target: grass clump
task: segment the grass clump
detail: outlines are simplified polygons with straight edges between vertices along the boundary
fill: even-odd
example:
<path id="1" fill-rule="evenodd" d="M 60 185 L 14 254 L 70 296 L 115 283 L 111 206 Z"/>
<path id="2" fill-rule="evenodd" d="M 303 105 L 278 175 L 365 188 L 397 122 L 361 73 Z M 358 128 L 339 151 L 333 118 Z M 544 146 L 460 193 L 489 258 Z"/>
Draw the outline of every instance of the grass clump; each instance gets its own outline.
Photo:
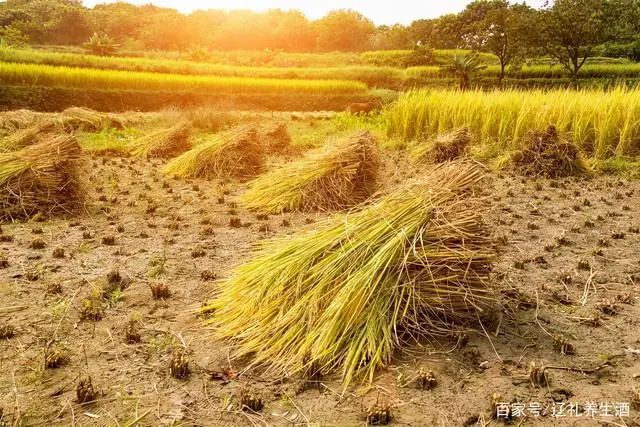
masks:
<path id="1" fill-rule="evenodd" d="M 264 367 L 274 374 L 295 374 L 314 364 L 323 372 L 340 370 L 345 388 L 356 376 L 371 381 L 376 369 L 386 365 L 398 348 L 419 338 L 448 335 L 459 323 L 469 327 L 478 323 L 478 312 L 490 307 L 495 299 L 486 285 L 494 250 L 480 218 L 481 200 L 471 194 L 472 189 L 483 180 L 483 173 L 478 166 L 467 163 L 452 163 L 438 166 L 419 179 L 407 182 L 392 193 L 380 196 L 376 202 L 346 215 L 336 216 L 293 235 L 266 242 L 252 260 L 238 267 L 231 278 L 220 283 L 220 295 L 203 309 L 214 313 L 209 321 L 217 328 L 214 334 L 218 339 L 230 339 L 237 345 L 235 356 L 253 355 L 253 360 L 249 367 Z"/>
<path id="2" fill-rule="evenodd" d="M 411 151 L 411 156 L 415 162 L 441 163 L 454 160 L 464 155 L 467 148 L 474 139 L 466 126 L 452 131 L 438 135 L 436 138 L 425 143 L 416 144 Z"/>
<path id="3" fill-rule="evenodd" d="M 374 192 L 378 183 L 379 155 L 374 138 L 369 132 L 363 132 L 355 136 L 344 139 L 311 153 L 306 158 L 272 171 L 252 182 L 243 197 L 243 202 L 247 208 L 275 214 L 287 211 L 336 210 L 351 207 L 363 201 Z"/>
<path id="4" fill-rule="evenodd" d="M 82 205 L 84 197 L 84 189 L 80 174 L 82 155 L 81 149 L 73 137 L 65 134 L 48 137 L 35 144 L 15 152 L 0 154 L 0 217 L 7 219 L 23 218 L 38 214 L 50 214 L 60 212 L 71 213 L 78 210 Z"/>
<path id="5" fill-rule="evenodd" d="M 191 148 L 189 140 L 189 133 L 191 125 L 187 122 L 181 122 L 174 126 L 166 129 L 161 129 L 141 137 L 135 140 L 130 144 L 129 149 L 131 154 L 136 157 L 159 158 L 170 158 L 181 154 Z"/>
<path id="6" fill-rule="evenodd" d="M 572 142 L 565 139 L 559 134 L 555 126 L 550 126 L 544 131 L 534 131 L 525 136 L 522 140 L 522 148 L 511 155 L 510 162 L 513 168 L 518 172 L 526 176 L 552 178 L 566 177 L 588 172 L 590 169 L 582 157 L 578 149 Z"/>
<path id="7" fill-rule="evenodd" d="M 289 148 L 292 140 L 287 128 L 286 123 L 282 122 L 272 124 L 272 125 L 264 129 L 261 136 L 264 142 L 265 147 L 270 153 L 279 154 L 286 152 Z"/>
<path id="8" fill-rule="evenodd" d="M 258 140 L 255 130 L 248 127 L 240 127 L 232 131 L 217 135 L 212 138 L 201 143 L 189 151 L 169 162 L 164 169 L 165 173 L 180 178 L 234 178 L 245 179 L 250 178 L 262 172 L 264 168 L 264 150 Z"/>

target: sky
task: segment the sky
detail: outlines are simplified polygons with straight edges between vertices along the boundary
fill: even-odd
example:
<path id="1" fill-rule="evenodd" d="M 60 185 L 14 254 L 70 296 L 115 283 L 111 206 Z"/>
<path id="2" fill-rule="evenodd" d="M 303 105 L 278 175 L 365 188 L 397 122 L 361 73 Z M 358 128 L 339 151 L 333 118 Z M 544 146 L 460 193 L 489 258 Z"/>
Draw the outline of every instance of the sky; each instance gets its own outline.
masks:
<path id="1" fill-rule="evenodd" d="M 125 0 L 126 2 L 136 4 L 146 4 L 151 3 L 163 7 L 170 7 L 185 13 L 200 9 L 249 9 L 257 11 L 264 11 L 270 9 L 297 9 L 303 11 L 308 18 L 315 19 L 323 16 L 330 10 L 345 8 L 356 10 L 371 19 L 378 25 L 388 25 L 397 23 L 408 24 L 417 19 L 434 18 L 449 13 L 455 13 L 464 9 L 470 0 L 329 0 Z M 98 3 L 112 2 L 116 0 L 84 0 L 85 6 L 92 7 Z M 545 0 L 529 0 L 525 2 L 534 7 L 540 7 Z"/>

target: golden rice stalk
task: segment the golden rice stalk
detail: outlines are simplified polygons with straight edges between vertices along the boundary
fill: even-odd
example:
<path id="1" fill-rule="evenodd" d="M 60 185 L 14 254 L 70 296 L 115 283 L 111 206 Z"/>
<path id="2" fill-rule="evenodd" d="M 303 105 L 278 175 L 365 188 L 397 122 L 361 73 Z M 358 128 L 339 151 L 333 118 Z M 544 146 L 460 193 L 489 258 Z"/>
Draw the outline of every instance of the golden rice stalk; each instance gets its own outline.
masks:
<path id="1" fill-rule="evenodd" d="M 559 133 L 555 126 L 551 125 L 544 131 L 531 131 L 521 139 L 520 144 L 522 148 L 510 155 L 510 162 L 513 169 L 517 172 L 527 176 L 537 176 L 549 178 L 565 177 L 590 172 L 590 168 L 582 156 L 579 149 L 569 140 Z"/>
<path id="2" fill-rule="evenodd" d="M 416 144 L 411 151 L 410 156 L 416 162 L 440 163 L 454 160 L 464 155 L 466 149 L 473 139 L 473 138 L 467 127 L 463 127 L 458 129 L 439 135 L 434 139 L 426 142 Z"/>
<path id="3" fill-rule="evenodd" d="M 258 140 L 254 129 L 247 127 L 242 127 L 216 136 L 197 145 L 193 149 L 170 161 L 164 168 L 165 173 L 176 177 L 185 178 L 231 178 L 248 179 L 262 172 L 264 168 L 264 150 Z"/>
<path id="4" fill-rule="evenodd" d="M 131 143 L 129 147 L 130 152 L 133 156 L 140 157 L 147 157 L 170 158 L 181 154 L 190 149 L 189 135 L 191 126 L 189 122 L 182 122 L 170 128 L 159 130 L 139 138 Z"/>
<path id="5" fill-rule="evenodd" d="M 7 111 L 0 112 L 0 129 L 9 132 L 13 132 L 30 126 L 36 123 L 43 114 L 24 109 L 17 110 Z"/>
<path id="6" fill-rule="evenodd" d="M 44 132 L 53 130 L 56 124 L 52 121 L 49 120 L 37 123 L 30 127 L 15 132 L 10 135 L 0 139 L 0 153 L 4 153 L 18 150 L 37 141 L 39 136 Z"/>
<path id="7" fill-rule="evenodd" d="M 337 142 L 310 154 L 304 159 L 274 170 L 252 182 L 243 197 L 243 203 L 247 208 L 267 213 L 278 213 L 297 210 L 305 211 L 314 210 L 338 210 L 351 207 L 365 200 L 375 191 L 378 183 L 378 172 L 380 164 L 379 155 L 374 137 L 366 131 L 355 136 Z"/>
<path id="8" fill-rule="evenodd" d="M 272 125 L 269 127 L 263 130 L 261 137 L 267 150 L 271 153 L 278 154 L 284 153 L 290 146 L 291 142 L 291 138 L 288 132 L 286 123 L 281 122 Z"/>
<path id="9" fill-rule="evenodd" d="M 65 128 L 74 131 L 80 130 L 85 131 L 94 132 L 111 127 L 118 129 L 124 129 L 127 123 L 123 117 L 115 114 L 99 112 L 88 108 L 80 107 L 72 107 L 64 110 L 61 114 L 61 121 Z"/>
<path id="10" fill-rule="evenodd" d="M 72 136 L 63 134 L 51 136 L 21 150 L 0 155 L 0 216 L 3 220 L 28 217 L 38 213 L 48 215 L 60 212 L 72 213 L 82 206 L 84 191 L 80 172 L 82 152 L 80 147 Z"/>
<path id="11" fill-rule="evenodd" d="M 229 340 L 236 344 L 235 357 L 251 356 L 253 360 L 247 368 L 265 367 L 268 373 L 291 375 L 313 365 L 325 372 L 340 370 L 345 388 L 356 376 L 371 381 L 375 371 L 388 363 L 397 349 L 418 339 L 449 334 L 453 327 L 477 325 L 480 311 L 491 308 L 495 299 L 486 284 L 494 248 L 479 216 L 483 200 L 473 195 L 472 189 L 483 180 L 483 171 L 475 164 L 456 162 L 437 166 L 422 178 L 406 183 L 393 192 L 379 197 L 376 202 L 346 215 L 336 216 L 292 236 L 282 237 L 266 243 L 251 260 L 239 266 L 232 277 L 219 283 L 219 295 L 203 310 L 213 312 L 209 321 L 215 328 L 214 337 Z"/>

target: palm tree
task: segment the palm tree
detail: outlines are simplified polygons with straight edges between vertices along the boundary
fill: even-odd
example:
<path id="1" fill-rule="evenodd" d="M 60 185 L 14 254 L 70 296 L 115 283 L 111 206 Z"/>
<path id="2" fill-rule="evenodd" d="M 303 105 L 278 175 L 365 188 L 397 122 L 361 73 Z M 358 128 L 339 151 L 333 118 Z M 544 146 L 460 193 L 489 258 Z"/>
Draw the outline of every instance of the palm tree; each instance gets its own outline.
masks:
<path id="1" fill-rule="evenodd" d="M 455 55 L 452 60 L 451 63 L 445 66 L 441 67 L 442 70 L 455 75 L 460 78 L 460 90 L 468 90 L 470 86 L 470 79 L 471 75 L 483 69 L 488 68 L 482 62 L 478 55 L 474 53 L 463 56 Z"/>

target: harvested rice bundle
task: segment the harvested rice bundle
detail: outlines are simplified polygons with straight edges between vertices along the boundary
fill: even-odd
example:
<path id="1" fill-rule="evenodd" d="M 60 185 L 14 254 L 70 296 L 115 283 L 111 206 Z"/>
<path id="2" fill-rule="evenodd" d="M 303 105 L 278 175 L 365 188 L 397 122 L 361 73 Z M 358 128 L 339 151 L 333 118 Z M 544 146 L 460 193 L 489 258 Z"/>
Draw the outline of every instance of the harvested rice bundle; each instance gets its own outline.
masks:
<path id="1" fill-rule="evenodd" d="M 354 206 L 369 197 L 376 189 L 378 181 L 379 155 L 374 138 L 370 133 L 366 131 L 312 153 L 304 159 L 274 170 L 252 182 L 243 197 L 243 202 L 247 208 L 261 211 L 265 213 L 277 213 L 296 210 L 306 211 L 313 210 L 338 210 Z"/>
<path id="2" fill-rule="evenodd" d="M 291 138 L 288 132 L 286 123 L 281 122 L 264 129 L 261 137 L 267 150 L 271 153 L 280 154 L 286 151 L 289 147 L 291 143 Z"/>
<path id="3" fill-rule="evenodd" d="M 182 178 L 234 178 L 245 179 L 250 178 L 262 172 L 264 168 L 264 150 L 258 140 L 254 128 L 242 127 L 232 131 L 217 135 L 209 140 L 198 144 L 194 148 L 169 162 L 165 167 L 165 173 Z"/>
<path id="4" fill-rule="evenodd" d="M 0 154 L 0 216 L 3 220 L 28 217 L 38 213 L 49 215 L 58 212 L 73 212 L 82 206 L 84 187 L 81 182 L 80 173 L 82 151 L 80 147 L 72 136 L 64 134 L 53 135 L 21 150 L 9 153 Z"/>
<path id="5" fill-rule="evenodd" d="M 182 122 L 170 128 L 159 130 L 144 136 L 132 142 L 129 148 L 132 155 L 139 157 L 149 157 L 170 158 L 181 154 L 190 149 L 191 145 L 189 141 L 190 123 L 186 122 Z"/>
<path id="6" fill-rule="evenodd" d="M 521 140 L 522 149 L 511 155 L 510 161 L 514 170 L 524 175 L 551 178 L 565 177 L 587 172 L 591 169 L 582 157 L 578 149 L 572 142 L 562 138 L 559 134 L 555 126 L 550 126 L 544 131 L 532 131 Z"/>
<path id="7" fill-rule="evenodd" d="M 0 129 L 5 131 L 12 132 L 31 126 L 39 120 L 42 115 L 43 114 L 24 109 L 10 111 L 0 112 Z"/>
<path id="8" fill-rule="evenodd" d="M 74 131 L 80 130 L 84 131 L 93 132 L 112 127 L 120 130 L 125 128 L 126 124 L 126 120 L 121 116 L 110 113 L 104 113 L 82 107 L 72 107 L 65 110 L 61 113 L 61 121 L 65 128 Z"/>
<path id="9" fill-rule="evenodd" d="M 472 142 L 472 135 L 466 127 L 439 135 L 433 140 L 418 144 L 414 148 L 411 153 L 413 160 L 417 162 L 442 163 L 442 162 L 454 160 L 464 155 L 468 145 Z"/>
<path id="10" fill-rule="evenodd" d="M 334 217 L 292 236 L 272 240 L 259 249 L 254 258 L 238 267 L 233 276 L 219 284 L 220 294 L 203 310 L 212 312 L 210 323 L 216 327 L 214 334 L 217 338 L 230 339 L 237 344 L 235 357 L 251 355 L 253 360 L 249 367 L 266 367 L 269 373 L 290 375 L 315 365 L 325 372 L 340 370 L 345 387 L 358 375 L 370 381 L 376 369 L 385 365 L 400 346 L 416 339 L 450 334 L 453 327 L 477 325 L 480 311 L 491 307 L 495 299 L 486 285 L 493 253 L 493 247 L 480 219 L 481 200 L 472 195 L 471 189 L 483 179 L 483 173 L 476 165 L 467 163 L 441 164 L 421 178 L 405 184 L 392 193 L 382 196 L 373 204 L 345 216 Z"/>
<path id="11" fill-rule="evenodd" d="M 18 150 L 37 141 L 38 137 L 44 132 L 53 130 L 56 124 L 52 121 L 45 121 L 34 124 L 33 126 L 15 132 L 10 135 L 0 139 L 0 153 L 4 153 Z"/>

